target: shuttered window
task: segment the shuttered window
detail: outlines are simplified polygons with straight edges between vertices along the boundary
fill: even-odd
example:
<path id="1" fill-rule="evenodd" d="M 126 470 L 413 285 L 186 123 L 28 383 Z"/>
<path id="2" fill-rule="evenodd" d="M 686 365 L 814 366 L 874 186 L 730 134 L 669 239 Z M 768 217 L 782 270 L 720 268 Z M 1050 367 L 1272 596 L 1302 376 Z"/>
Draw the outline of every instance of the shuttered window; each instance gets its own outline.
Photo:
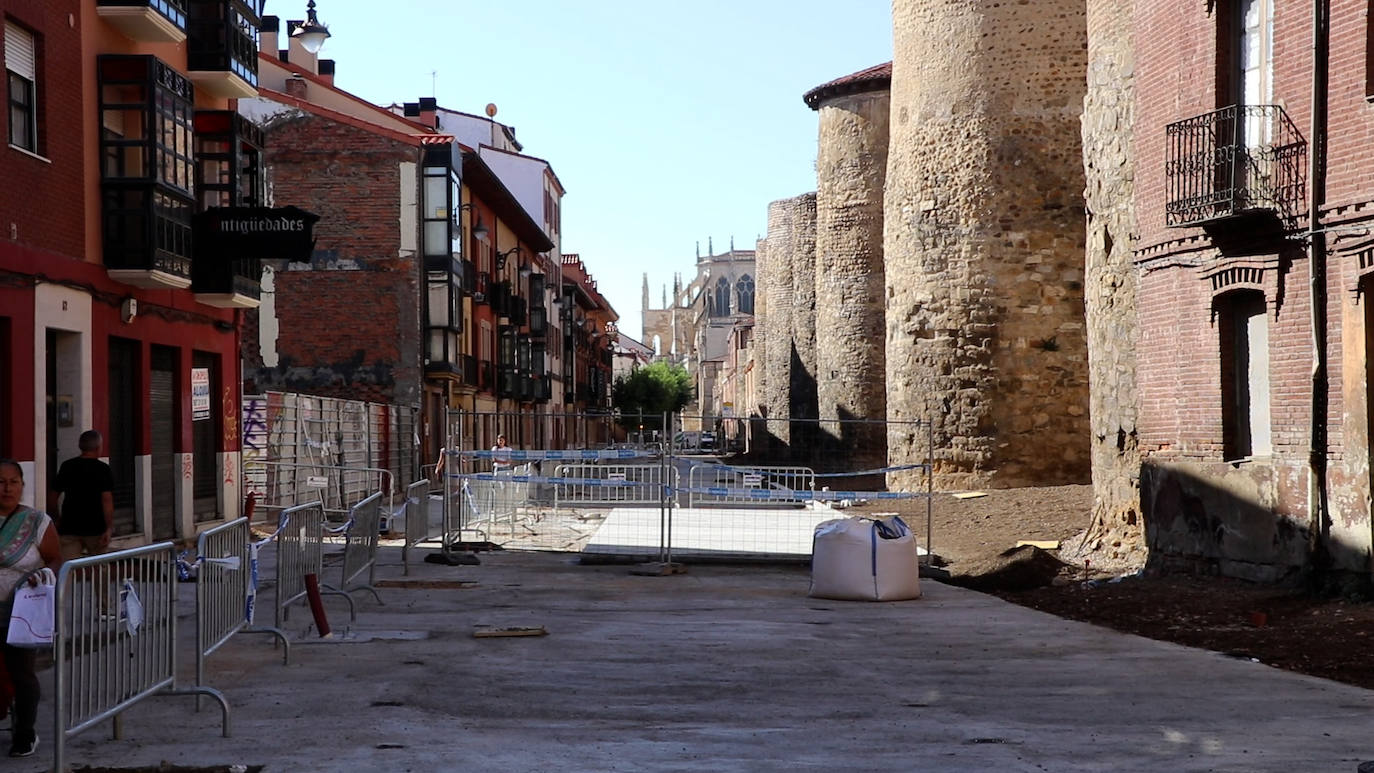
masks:
<path id="1" fill-rule="evenodd" d="M 32 152 L 38 152 L 37 133 L 37 113 L 35 104 L 36 88 L 36 49 L 34 35 L 15 24 L 5 22 L 5 63 L 7 78 L 8 126 L 10 144 Z"/>

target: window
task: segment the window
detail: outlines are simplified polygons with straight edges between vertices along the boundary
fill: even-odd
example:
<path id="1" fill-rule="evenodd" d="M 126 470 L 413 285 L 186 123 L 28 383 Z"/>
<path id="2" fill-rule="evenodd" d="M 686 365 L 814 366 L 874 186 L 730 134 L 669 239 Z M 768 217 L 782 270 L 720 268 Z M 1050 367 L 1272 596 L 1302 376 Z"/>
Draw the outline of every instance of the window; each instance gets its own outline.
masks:
<path id="1" fill-rule="evenodd" d="M 1224 454 L 1227 459 L 1239 459 L 1255 456 L 1267 456 L 1272 453 L 1270 415 L 1268 324 L 1266 301 L 1262 293 L 1248 290 L 1229 293 L 1220 297 L 1216 302 L 1220 336 L 1222 413 Z"/>
<path id="2" fill-rule="evenodd" d="M 184 286 L 181 279 L 190 277 L 191 215 L 194 207 L 193 124 L 192 90 L 190 82 L 154 56 L 105 55 L 97 58 L 99 114 L 101 123 L 102 207 L 105 264 L 108 269 L 152 271 L 167 275 L 169 286 Z M 218 175 L 212 175 L 215 186 L 222 183 Z"/>
<path id="3" fill-rule="evenodd" d="M 1237 28 L 1239 34 L 1236 59 L 1237 72 L 1236 99 L 1237 105 L 1248 106 L 1267 105 L 1273 103 L 1273 22 L 1271 0 L 1239 0 Z M 1246 111 L 1241 128 L 1244 133 L 1243 145 L 1252 148 L 1270 144 L 1269 123 L 1260 112 Z"/>
<path id="4" fill-rule="evenodd" d="M 731 312 L 731 288 L 729 280 L 722 276 L 716 283 L 714 298 L 714 303 L 711 310 L 711 316 L 728 316 Z"/>
<path id="5" fill-rule="evenodd" d="M 740 278 L 736 284 L 736 292 L 738 300 L 738 311 L 743 314 L 754 314 L 754 299 L 755 287 L 754 282 L 751 276 L 746 274 Z"/>
<path id="6" fill-rule="evenodd" d="M 38 153 L 38 128 L 36 103 L 37 59 L 35 38 L 31 33 L 12 23 L 6 21 L 4 47 L 7 81 L 9 144 L 34 153 Z"/>
<path id="7" fill-rule="evenodd" d="M 244 117 L 233 111 L 195 111 L 194 128 L 196 167 L 195 185 L 201 209 L 216 207 L 258 207 L 262 201 L 261 151 L 264 141 L 261 129 Z M 107 153 L 107 177 L 125 177 L 128 171 L 119 167 L 119 155 Z"/>

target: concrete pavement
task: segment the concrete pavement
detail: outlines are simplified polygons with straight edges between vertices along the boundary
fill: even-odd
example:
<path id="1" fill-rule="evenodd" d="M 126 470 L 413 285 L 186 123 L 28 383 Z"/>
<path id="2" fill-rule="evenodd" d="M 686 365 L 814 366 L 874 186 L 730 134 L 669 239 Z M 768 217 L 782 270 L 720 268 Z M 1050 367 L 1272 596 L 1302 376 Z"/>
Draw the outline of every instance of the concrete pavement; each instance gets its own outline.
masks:
<path id="1" fill-rule="evenodd" d="M 211 657 L 209 682 L 225 692 L 233 709 L 233 737 L 220 738 L 218 711 L 210 704 L 196 715 L 191 698 L 153 698 L 126 712 L 124 741 L 109 740 L 108 725 L 68 741 L 68 760 L 74 765 L 264 765 L 266 771 L 1163 771 L 1351 771 L 1374 754 L 1374 692 L 1060 619 L 970 591 L 923 580 L 924 599 L 890 604 L 808 599 L 805 567 L 698 565 L 682 576 L 632 576 L 624 565 L 583 566 L 569 554 L 510 552 L 482 554 L 482 566 L 415 565 L 409 587 L 383 587 L 384 607 L 359 593 L 359 621 L 350 627 L 342 603 L 326 599 L 337 639 L 310 643 L 305 608 L 292 613 L 293 663 L 283 667 L 267 636 L 238 637 Z M 41 770 L 51 763 L 51 705 L 46 699 L 40 715 L 41 755 L 0 765 L 13 770 Z M 472 638 L 474 626 L 545 626 L 547 637 Z M 399 548 L 383 548 L 379 579 L 402 580 Z M 188 641 L 181 664 L 189 679 L 193 650 Z M 475 580 L 475 588 L 438 587 L 455 580 Z"/>

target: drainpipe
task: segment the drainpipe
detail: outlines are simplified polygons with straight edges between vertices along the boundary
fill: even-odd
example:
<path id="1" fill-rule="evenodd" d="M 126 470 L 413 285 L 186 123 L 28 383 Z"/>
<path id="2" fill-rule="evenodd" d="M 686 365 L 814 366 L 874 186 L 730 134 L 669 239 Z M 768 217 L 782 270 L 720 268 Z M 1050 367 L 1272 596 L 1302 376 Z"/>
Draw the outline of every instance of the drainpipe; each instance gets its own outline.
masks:
<path id="1" fill-rule="evenodd" d="M 1308 252 L 1310 279 L 1309 283 L 1313 351 L 1308 497 L 1310 531 L 1308 550 L 1309 565 L 1318 577 L 1327 570 L 1329 562 L 1327 540 L 1330 530 L 1326 475 L 1327 459 L 1326 455 L 1328 391 L 1326 315 L 1327 311 L 1325 238 L 1321 228 L 1320 209 L 1324 202 L 1327 111 L 1329 20 L 1329 0 L 1314 0 L 1312 52 L 1313 58 L 1309 151 Z"/>

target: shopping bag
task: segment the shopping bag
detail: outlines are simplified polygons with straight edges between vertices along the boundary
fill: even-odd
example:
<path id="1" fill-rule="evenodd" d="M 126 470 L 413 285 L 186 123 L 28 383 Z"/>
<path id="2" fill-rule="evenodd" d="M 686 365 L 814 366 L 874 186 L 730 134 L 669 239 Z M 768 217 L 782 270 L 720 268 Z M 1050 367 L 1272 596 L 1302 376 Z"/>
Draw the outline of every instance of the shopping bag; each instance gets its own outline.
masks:
<path id="1" fill-rule="evenodd" d="M 51 646 L 54 633 L 54 609 L 56 590 L 56 577 L 50 569 L 44 568 L 34 574 L 39 584 L 31 586 L 23 580 L 15 592 L 7 637 L 7 641 L 11 646 L 37 648 Z"/>

